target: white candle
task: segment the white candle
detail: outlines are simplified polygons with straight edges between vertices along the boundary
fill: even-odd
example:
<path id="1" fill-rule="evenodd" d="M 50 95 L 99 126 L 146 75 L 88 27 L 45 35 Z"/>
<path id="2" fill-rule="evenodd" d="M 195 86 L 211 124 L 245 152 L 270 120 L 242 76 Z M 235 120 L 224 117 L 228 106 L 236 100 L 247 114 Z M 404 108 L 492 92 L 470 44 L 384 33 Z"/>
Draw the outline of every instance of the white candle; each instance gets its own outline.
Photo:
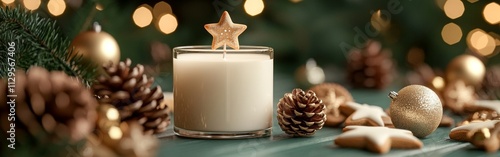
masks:
<path id="1" fill-rule="evenodd" d="M 177 54 L 173 61 L 174 75 L 174 124 L 176 128 L 190 131 L 209 132 L 246 132 L 270 129 L 272 125 L 273 105 L 273 58 L 268 54 L 260 54 L 238 53 L 237 50 L 231 50 L 237 52 L 229 53 L 228 52 L 224 60 L 221 53 L 191 53 Z"/>

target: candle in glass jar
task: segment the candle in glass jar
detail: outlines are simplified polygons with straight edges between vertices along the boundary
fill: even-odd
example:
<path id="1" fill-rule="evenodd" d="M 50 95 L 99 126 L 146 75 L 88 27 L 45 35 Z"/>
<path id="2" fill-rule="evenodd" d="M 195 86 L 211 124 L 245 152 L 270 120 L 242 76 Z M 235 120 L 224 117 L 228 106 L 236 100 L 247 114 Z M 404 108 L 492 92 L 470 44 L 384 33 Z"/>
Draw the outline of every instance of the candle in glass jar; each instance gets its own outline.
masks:
<path id="1" fill-rule="evenodd" d="M 208 46 L 204 53 L 198 52 L 194 49 L 190 49 L 191 53 L 177 53 L 174 48 L 175 57 L 173 61 L 174 73 L 174 124 L 177 129 L 199 132 L 248 132 L 270 129 L 272 125 L 273 105 L 273 66 L 272 49 L 268 48 L 271 54 L 253 52 L 252 47 L 242 47 L 242 50 L 229 50 L 224 59 L 220 50 L 209 50 Z"/>

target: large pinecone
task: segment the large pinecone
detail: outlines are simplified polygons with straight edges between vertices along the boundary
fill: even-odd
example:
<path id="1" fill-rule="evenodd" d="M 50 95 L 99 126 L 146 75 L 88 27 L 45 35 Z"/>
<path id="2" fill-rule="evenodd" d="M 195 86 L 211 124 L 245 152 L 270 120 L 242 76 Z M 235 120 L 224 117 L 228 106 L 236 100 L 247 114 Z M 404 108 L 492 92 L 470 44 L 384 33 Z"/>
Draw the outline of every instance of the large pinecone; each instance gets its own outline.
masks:
<path id="1" fill-rule="evenodd" d="M 352 49 L 348 58 L 347 73 L 348 79 L 353 87 L 360 88 L 369 88 L 382 89 L 389 85 L 393 79 L 395 66 L 393 61 L 389 52 L 385 50 L 382 50 L 381 44 L 376 41 L 371 40 L 366 43 L 365 48 L 359 49 Z"/>
<path id="2" fill-rule="evenodd" d="M 98 77 L 98 82 L 93 85 L 93 89 L 95 94 L 100 97 L 99 102 L 112 104 L 119 110 L 122 121 L 137 121 L 144 126 L 144 131 L 148 134 L 159 133 L 165 131 L 167 127 L 170 123 L 170 119 L 167 105 L 162 103 L 164 96 L 161 88 L 158 86 L 152 89 L 150 88 L 153 82 L 153 77 L 147 77 L 144 73 L 144 67 L 139 64 L 132 68 L 131 67 L 131 60 L 127 59 L 125 62 L 121 62 L 118 64 L 110 64 L 103 66 L 105 74 Z"/>
<path id="3" fill-rule="evenodd" d="M 493 100 L 500 99 L 500 65 L 496 65 L 491 67 L 487 69 L 484 80 L 483 81 L 481 86 L 476 91 L 477 95 L 482 99 L 488 99 Z"/>
<path id="4" fill-rule="evenodd" d="M 322 128 L 324 124 L 326 119 L 326 115 L 325 113 L 326 107 L 313 91 L 309 90 L 307 93 L 300 89 L 295 89 L 290 93 L 286 93 L 283 98 L 282 97 L 278 103 L 277 118 L 280 126 L 283 131 L 288 134 L 296 136 L 307 136 L 312 135 L 318 130 Z"/>
<path id="5" fill-rule="evenodd" d="M 10 130 L 15 130 L 14 134 L 16 139 L 16 151 L 1 151 L 4 153 L 14 153 L 7 156 L 26 156 L 28 152 L 35 156 L 65 156 L 64 154 L 68 153 L 64 147 L 68 148 L 72 145 L 75 145 L 91 133 L 95 126 L 97 101 L 88 89 L 82 85 L 78 79 L 67 76 L 64 72 L 58 71 L 49 72 L 43 68 L 37 67 L 31 67 L 27 73 L 21 70 L 17 70 L 15 74 L 15 82 L 11 78 L 7 85 L 7 78 L 0 80 L 0 127 L 3 134 Z M 64 142 L 70 145 L 61 146 Z M 16 102 L 14 103 L 4 103 L 6 102 Z"/>

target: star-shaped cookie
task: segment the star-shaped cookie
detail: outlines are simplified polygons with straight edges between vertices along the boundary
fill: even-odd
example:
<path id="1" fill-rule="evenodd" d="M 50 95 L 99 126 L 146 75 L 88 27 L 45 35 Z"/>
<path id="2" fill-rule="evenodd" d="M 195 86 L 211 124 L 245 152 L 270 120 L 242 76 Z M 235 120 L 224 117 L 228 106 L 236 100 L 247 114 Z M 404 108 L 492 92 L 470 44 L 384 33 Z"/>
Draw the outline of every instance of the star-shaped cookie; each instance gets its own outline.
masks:
<path id="1" fill-rule="evenodd" d="M 341 147 L 361 148 L 365 148 L 373 152 L 376 152 L 382 154 L 387 153 L 391 148 L 412 149 L 422 148 L 423 144 L 420 140 L 413 136 L 412 132 L 408 130 L 391 128 L 374 126 L 346 126 L 344 130 L 348 130 L 347 131 L 339 135 L 334 141 L 335 144 Z"/>
<path id="2" fill-rule="evenodd" d="M 453 128 L 450 132 L 449 135 L 450 139 L 456 140 L 459 141 L 463 141 L 465 142 L 470 141 L 469 137 L 467 136 L 468 132 L 474 132 L 478 130 L 483 128 L 487 128 L 490 129 L 494 127 L 496 123 L 500 122 L 500 120 L 489 120 L 487 121 L 477 122 L 471 123 L 457 127 Z"/>
<path id="3" fill-rule="evenodd" d="M 206 24 L 204 27 L 213 37 L 213 39 L 211 49 L 214 49 L 213 50 L 226 45 L 233 48 L 234 49 L 238 50 L 239 49 L 239 45 L 238 36 L 243 33 L 244 30 L 246 30 L 247 26 L 242 24 L 237 24 L 233 23 L 227 11 L 224 11 L 221 17 L 219 22 L 217 23 Z"/>
<path id="4" fill-rule="evenodd" d="M 345 105 L 341 106 L 340 109 L 349 116 L 345 121 L 345 126 L 355 125 L 374 126 L 379 126 L 394 127 L 392 122 L 389 116 L 385 113 L 381 107 L 377 106 L 370 105 L 364 104 L 359 104 L 355 102 L 346 102 Z"/>
<path id="5" fill-rule="evenodd" d="M 346 118 L 347 117 L 340 113 L 339 108 L 342 104 L 343 106 L 345 102 L 349 101 L 353 101 L 353 99 L 350 93 L 349 93 L 347 89 L 340 85 L 335 83 L 321 83 L 323 84 L 316 85 L 310 88 L 310 90 L 314 91 L 317 95 L 317 97 L 321 99 L 325 105 L 326 107 L 327 121 L 326 119 L 325 125 L 334 127 L 339 125 L 345 121 Z"/>
<path id="6" fill-rule="evenodd" d="M 498 113 L 500 113 L 500 100 L 476 100 L 471 105 L 465 106 L 464 110 L 465 110 L 468 112 L 475 112 L 485 110 L 491 111 L 495 111 Z"/>
<path id="7" fill-rule="evenodd" d="M 472 104 L 475 100 L 475 94 L 474 87 L 469 85 L 466 85 L 462 80 L 461 82 L 460 80 L 455 82 L 449 83 L 445 89 L 444 88 L 444 93 L 443 97 L 445 104 L 445 106 L 455 113 L 461 114 L 464 112 L 464 108 L 467 106 Z"/>

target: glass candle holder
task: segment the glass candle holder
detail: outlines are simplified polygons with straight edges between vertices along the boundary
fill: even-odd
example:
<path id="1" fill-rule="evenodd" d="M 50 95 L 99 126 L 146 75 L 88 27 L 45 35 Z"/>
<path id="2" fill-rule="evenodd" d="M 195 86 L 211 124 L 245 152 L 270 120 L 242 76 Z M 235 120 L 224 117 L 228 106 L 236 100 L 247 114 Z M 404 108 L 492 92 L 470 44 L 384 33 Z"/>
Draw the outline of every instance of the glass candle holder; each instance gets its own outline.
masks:
<path id="1" fill-rule="evenodd" d="M 273 49 L 269 47 L 257 46 L 240 46 L 239 50 L 230 49 L 224 50 L 220 49 L 212 50 L 210 46 L 182 46 L 173 49 L 173 63 L 174 122 L 174 131 L 176 135 L 185 137 L 200 138 L 248 138 L 269 136 L 271 133 L 273 109 Z"/>

